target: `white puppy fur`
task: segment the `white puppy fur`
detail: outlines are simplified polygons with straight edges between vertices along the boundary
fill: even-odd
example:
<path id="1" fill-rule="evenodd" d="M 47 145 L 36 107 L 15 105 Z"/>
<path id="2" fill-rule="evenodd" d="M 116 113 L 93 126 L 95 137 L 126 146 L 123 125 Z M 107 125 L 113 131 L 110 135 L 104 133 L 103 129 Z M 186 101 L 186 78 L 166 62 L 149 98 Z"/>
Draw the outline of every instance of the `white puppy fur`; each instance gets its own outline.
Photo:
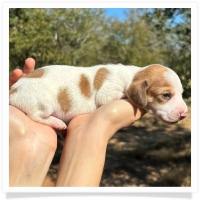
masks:
<path id="1" fill-rule="evenodd" d="M 187 116 L 187 107 L 182 98 L 183 89 L 178 75 L 172 70 L 161 65 L 155 64 L 142 68 L 134 66 L 130 66 L 107 64 L 109 65 L 99 65 L 91 67 L 78 67 L 62 65 L 53 65 L 40 68 L 22 78 L 11 87 L 9 103 L 21 110 L 29 117 L 35 121 L 42 123 L 57 129 L 64 129 L 67 127 L 65 123 L 67 123 L 74 117 L 80 114 L 86 113 L 90 113 L 102 105 L 113 100 L 127 98 L 134 104 L 168 123 L 175 123 Z"/>

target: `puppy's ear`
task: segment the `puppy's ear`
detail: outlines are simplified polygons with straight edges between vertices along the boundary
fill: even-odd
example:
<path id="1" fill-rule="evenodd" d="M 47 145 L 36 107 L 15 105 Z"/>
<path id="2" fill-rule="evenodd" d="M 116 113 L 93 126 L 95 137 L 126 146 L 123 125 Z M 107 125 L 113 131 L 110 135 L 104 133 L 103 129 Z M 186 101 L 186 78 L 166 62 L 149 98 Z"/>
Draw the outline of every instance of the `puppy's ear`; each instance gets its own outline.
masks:
<path id="1" fill-rule="evenodd" d="M 130 101 L 140 108 L 144 108 L 147 104 L 147 97 L 146 93 L 148 85 L 148 82 L 145 80 L 139 81 L 140 80 L 136 81 L 133 81 L 129 88 L 127 90 L 127 96 Z"/>

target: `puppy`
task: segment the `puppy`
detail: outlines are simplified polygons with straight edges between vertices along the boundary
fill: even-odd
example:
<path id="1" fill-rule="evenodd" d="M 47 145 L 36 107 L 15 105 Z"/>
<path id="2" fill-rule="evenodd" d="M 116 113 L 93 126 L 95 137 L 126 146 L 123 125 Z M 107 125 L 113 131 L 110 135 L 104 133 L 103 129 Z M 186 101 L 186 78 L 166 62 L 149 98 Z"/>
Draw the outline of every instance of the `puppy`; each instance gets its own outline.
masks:
<path id="1" fill-rule="evenodd" d="M 150 65 L 142 68 L 134 66 L 130 66 L 107 64 L 109 65 L 99 65 L 91 67 L 78 67 L 62 65 L 53 65 L 40 68 L 22 78 L 11 87 L 9 94 L 9 104 L 14 106 L 23 111 L 29 117 L 33 120 L 47 125 L 56 129 L 62 130 L 67 128 L 66 124 L 74 117 L 80 114 L 92 112 L 99 107 L 113 100 L 128 98 L 134 104 L 152 114 L 163 121 L 169 124 L 173 124 L 186 117 L 187 113 L 187 107 L 182 98 L 182 94 L 183 90 L 181 82 L 177 74 L 171 69 L 158 64 Z"/>

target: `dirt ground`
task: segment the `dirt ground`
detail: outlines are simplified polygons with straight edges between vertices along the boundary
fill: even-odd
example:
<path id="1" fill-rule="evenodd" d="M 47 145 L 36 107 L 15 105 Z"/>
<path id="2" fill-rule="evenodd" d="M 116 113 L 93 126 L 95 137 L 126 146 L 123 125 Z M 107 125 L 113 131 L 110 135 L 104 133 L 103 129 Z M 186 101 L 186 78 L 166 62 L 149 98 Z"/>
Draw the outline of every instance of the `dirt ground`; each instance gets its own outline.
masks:
<path id="1" fill-rule="evenodd" d="M 117 186 L 126 187 L 144 186 L 145 187 L 149 186 L 160 187 L 180 186 L 184 187 L 191 186 L 191 110 L 189 106 L 189 111 L 188 116 L 177 124 L 173 125 L 167 125 L 148 114 L 138 121 L 132 126 L 123 129 L 117 132 L 113 138 L 110 141 L 108 145 L 105 164 L 100 186 L 103 187 Z M 44 182 L 42 186 L 46 187 L 53 186 L 55 181 L 63 142 L 60 139 L 57 152 Z"/>

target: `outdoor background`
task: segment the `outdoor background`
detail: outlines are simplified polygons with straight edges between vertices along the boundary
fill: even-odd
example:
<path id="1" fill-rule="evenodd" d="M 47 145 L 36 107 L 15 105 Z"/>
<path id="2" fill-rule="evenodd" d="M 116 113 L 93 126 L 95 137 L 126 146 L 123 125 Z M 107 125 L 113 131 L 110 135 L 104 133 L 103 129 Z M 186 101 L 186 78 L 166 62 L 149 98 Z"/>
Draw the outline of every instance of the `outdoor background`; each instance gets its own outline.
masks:
<path id="1" fill-rule="evenodd" d="M 176 125 L 169 126 L 158 121 L 152 116 L 146 115 L 133 126 L 120 130 L 110 141 L 108 147 L 105 167 L 101 183 L 101 186 L 190 186 L 191 182 L 191 123 L 190 112 L 191 88 L 191 10 L 179 8 L 156 9 L 65 9 L 10 9 L 9 32 L 9 56 L 10 72 L 17 67 L 22 68 L 27 57 L 33 57 L 36 61 L 36 68 L 46 65 L 59 64 L 82 66 L 86 67 L 98 64 L 117 63 L 121 63 L 127 65 L 145 66 L 150 64 L 157 63 L 167 66 L 175 70 L 180 77 L 184 87 L 184 91 L 183 95 L 189 107 L 189 113 L 188 117 Z M 55 179 L 63 142 L 60 138 L 58 141 L 58 148 L 47 177 L 43 186 L 52 186 Z"/>

